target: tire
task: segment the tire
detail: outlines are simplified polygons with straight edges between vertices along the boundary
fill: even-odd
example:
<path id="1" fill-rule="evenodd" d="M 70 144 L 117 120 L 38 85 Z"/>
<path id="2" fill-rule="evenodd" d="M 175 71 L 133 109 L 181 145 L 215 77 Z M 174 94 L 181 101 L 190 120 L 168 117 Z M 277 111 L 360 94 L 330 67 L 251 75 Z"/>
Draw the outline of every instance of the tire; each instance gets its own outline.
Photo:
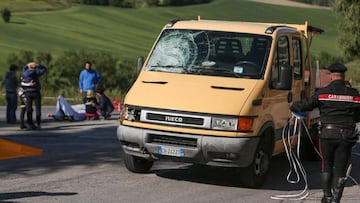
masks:
<path id="1" fill-rule="evenodd" d="M 259 143 L 255 153 L 254 158 L 250 166 L 243 168 L 240 169 L 240 173 L 241 183 L 248 187 L 253 188 L 258 188 L 263 185 L 267 177 L 270 167 L 270 162 L 273 148 L 273 144 L 268 141 L 271 139 L 266 139 L 262 137 Z"/>
<path id="2" fill-rule="evenodd" d="M 145 173 L 149 171 L 153 164 L 153 161 L 149 161 L 149 160 L 124 153 L 124 162 L 127 169 L 132 172 L 137 173 Z"/>
<path id="3" fill-rule="evenodd" d="M 313 161 L 317 161 L 321 159 L 315 150 L 314 147 L 318 150 L 319 150 L 319 146 L 318 145 L 319 141 L 318 134 L 318 125 L 316 124 L 314 124 L 309 131 L 312 142 L 310 141 L 308 136 L 306 133 L 305 129 L 302 131 L 300 147 L 300 157 L 304 159 L 305 160 Z"/>

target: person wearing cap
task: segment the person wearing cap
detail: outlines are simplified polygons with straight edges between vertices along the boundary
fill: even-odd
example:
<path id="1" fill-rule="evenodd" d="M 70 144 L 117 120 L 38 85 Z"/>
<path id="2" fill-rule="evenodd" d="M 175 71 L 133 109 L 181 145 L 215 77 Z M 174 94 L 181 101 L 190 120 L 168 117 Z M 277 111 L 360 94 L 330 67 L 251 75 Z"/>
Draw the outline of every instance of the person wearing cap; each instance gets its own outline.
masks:
<path id="1" fill-rule="evenodd" d="M 291 105 L 290 110 L 294 112 L 300 112 L 309 111 L 315 108 L 319 108 L 320 114 L 319 149 L 321 156 L 321 183 L 323 191 L 323 195 L 322 202 L 340 202 L 344 188 L 345 183 L 347 178 L 346 175 L 350 160 L 353 146 L 357 143 L 358 137 L 355 127 L 356 122 L 360 121 L 359 117 L 360 107 L 360 97 L 359 93 L 356 89 L 346 86 L 345 80 L 345 73 L 347 69 L 342 63 L 334 63 L 327 68 L 330 71 L 331 81 L 329 85 L 316 91 L 310 98 L 295 102 Z"/>
<path id="2" fill-rule="evenodd" d="M 96 106 L 100 111 L 101 116 L 103 116 L 103 119 L 106 120 L 110 119 L 112 113 L 114 109 L 114 107 L 111 101 L 104 93 L 103 89 L 99 88 L 96 89 L 96 94 L 99 98 L 99 102 L 97 106 Z"/>

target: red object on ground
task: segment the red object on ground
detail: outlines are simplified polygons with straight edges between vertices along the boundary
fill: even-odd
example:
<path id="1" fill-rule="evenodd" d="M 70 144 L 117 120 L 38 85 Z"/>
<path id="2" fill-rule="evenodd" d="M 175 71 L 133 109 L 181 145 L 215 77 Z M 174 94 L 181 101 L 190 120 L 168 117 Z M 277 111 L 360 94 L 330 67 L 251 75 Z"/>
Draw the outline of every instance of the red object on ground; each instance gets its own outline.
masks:
<path id="1" fill-rule="evenodd" d="M 92 119 L 96 120 L 99 119 L 99 115 L 96 113 L 85 113 L 86 118 L 88 119 Z"/>
<path id="2" fill-rule="evenodd" d="M 122 110 L 122 106 L 120 100 L 117 98 L 116 98 L 113 103 L 114 109 L 116 111 L 121 111 Z"/>

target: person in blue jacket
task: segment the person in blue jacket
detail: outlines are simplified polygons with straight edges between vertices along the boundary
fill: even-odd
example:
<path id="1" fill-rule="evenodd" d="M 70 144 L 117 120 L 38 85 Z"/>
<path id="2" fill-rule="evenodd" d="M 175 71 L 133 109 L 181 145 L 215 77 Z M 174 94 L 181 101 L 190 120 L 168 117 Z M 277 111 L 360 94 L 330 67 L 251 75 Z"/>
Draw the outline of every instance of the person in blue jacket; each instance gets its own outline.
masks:
<path id="1" fill-rule="evenodd" d="M 44 65 L 35 63 L 36 62 L 29 62 L 29 63 L 24 66 L 23 65 L 22 78 L 22 86 L 25 92 L 26 99 L 26 103 L 27 123 L 31 129 L 35 129 L 40 128 L 41 120 L 41 95 L 40 91 L 41 87 L 40 82 L 40 77 L 44 74 L 46 73 L 47 69 Z M 34 125 L 33 118 L 33 107 L 32 109 L 33 101 L 35 104 L 36 116 L 36 120 L 37 126 Z"/>
<path id="2" fill-rule="evenodd" d="M 99 98 L 98 103 L 96 106 L 97 109 L 100 110 L 101 117 L 102 115 L 104 119 L 107 120 L 111 117 L 111 113 L 113 112 L 114 108 L 113 104 L 109 98 L 105 95 L 103 89 L 99 88 L 96 89 L 96 94 Z"/>
<path id="3" fill-rule="evenodd" d="M 88 90 L 93 90 L 91 91 L 95 92 L 95 86 L 101 82 L 102 78 L 100 74 L 95 70 L 92 69 L 92 65 L 90 61 L 86 61 L 84 64 L 85 69 L 81 71 L 79 78 L 79 86 L 80 92 L 83 96 L 85 98 Z"/>

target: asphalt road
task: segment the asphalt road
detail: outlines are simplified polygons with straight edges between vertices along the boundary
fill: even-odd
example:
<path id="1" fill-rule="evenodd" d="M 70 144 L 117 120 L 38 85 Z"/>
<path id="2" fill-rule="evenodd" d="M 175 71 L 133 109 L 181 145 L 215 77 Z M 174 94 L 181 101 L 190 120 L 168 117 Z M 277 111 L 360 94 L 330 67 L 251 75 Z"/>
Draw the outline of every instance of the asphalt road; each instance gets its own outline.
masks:
<path id="1" fill-rule="evenodd" d="M 155 163 L 150 173 L 144 174 L 135 174 L 127 171 L 123 163 L 123 152 L 117 139 L 116 132 L 118 114 L 113 115 L 112 120 L 80 121 L 82 122 L 54 121 L 46 117 L 47 113 L 53 113 L 56 107 L 43 107 L 43 118 L 44 122 L 41 130 L 31 131 L 21 131 L 18 125 L 9 125 L 5 123 L 5 107 L 0 107 L 0 137 L 43 149 L 43 155 L 39 156 L 0 161 L 0 202 L 35 202 L 39 203 L 58 202 L 96 203 L 103 202 L 155 202 L 159 203 L 176 202 L 293 202 L 289 200 L 271 200 L 272 195 L 293 194 L 301 192 L 304 187 L 304 180 L 297 184 L 291 184 L 286 181 L 286 176 L 289 170 L 289 164 L 285 155 L 272 158 L 272 164 L 268 180 L 262 188 L 258 189 L 244 188 L 237 179 L 237 171 L 233 170 L 210 167 L 203 167 L 163 160 Z M 309 196 L 304 200 L 297 202 L 320 202 L 322 192 L 320 188 L 319 176 L 320 162 L 302 161 L 307 173 L 309 184 Z M 360 202 L 360 187 L 350 180 L 346 184 L 342 202 Z M 360 146 L 358 142 L 352 157 L 353 166 L 351 176 L 360 183 Z"/>

